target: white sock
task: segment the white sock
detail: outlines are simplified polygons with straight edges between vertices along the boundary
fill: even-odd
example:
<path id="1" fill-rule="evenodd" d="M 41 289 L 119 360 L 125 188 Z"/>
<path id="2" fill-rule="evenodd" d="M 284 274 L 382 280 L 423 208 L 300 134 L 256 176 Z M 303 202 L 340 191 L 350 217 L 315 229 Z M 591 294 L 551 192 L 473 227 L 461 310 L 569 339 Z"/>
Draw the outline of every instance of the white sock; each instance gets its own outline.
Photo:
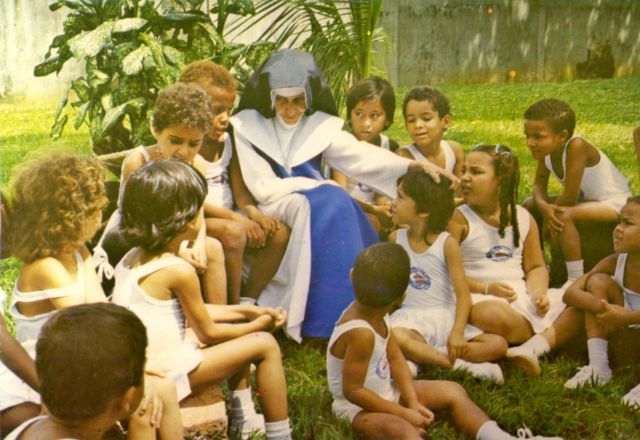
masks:
<path id="1" fill-rule="evenodd" d="M 510 352 L 515 353 L 527 355 L 534 358 L 538 359 L 538 357 L 545 354 L 549 352 L 551 348 L 547 340 L 540 334 L 536 334 L 524 343 L 519 346 L 514 347 L 509 349 Z"/>
<path id="2" fill-rule="evenodd" d="M 591 365 L 599 372 L 610 372 L 608 357 L 608 340 L 601 338 L 590 338 L 587 342 L 588 347 L 589 363 Z"/>
<path id="3" fill-rule="evenodd" d="M 499 427 L 495 421 L 489 420 L 481 426 L 476 434 L 476 440 L 511 440 L 514 438 L 512 436 L 504 431 Z"/>
<path id="4" fill-rule="evenodd" d="M 266 436 L 268 440 L 291 440 L 291 429 L 289 419 L 287 419 L 279 421 L 273 422 L 269 422 L 265 423 Z"/>
<path id="5" fill-rule="evenodd" d="M 242 295 L 239 299 L 239 304 L 242 305 L 256 305 L 257 301 L 255 298 L 247 297 L 242 297 Z"/>
<path id="6" fill-rule="evenodd" d="M 576 260 L 574 261 L 567 261 L 565 262 L 568 274 L 568 280 L 574 281 L 584 275 L 584 271 L 583 260 Z"/>
<path id="7" fill-rule="evenodd" d="M 252 399 L 251 388 L 230 391 L 231 392 L 231 409 L 233 418 L 237 418 L 244 419 L 252 417 L 256 414 L 255 407 Z"/>

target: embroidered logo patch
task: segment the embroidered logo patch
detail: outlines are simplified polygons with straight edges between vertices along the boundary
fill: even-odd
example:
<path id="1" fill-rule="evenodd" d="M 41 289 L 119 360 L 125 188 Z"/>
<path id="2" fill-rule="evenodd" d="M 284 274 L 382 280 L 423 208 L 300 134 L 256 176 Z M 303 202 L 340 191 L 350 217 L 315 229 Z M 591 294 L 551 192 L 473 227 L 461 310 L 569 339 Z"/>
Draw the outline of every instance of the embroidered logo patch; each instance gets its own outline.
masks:
<path id="1" fill-rule="evenodd" d="M 492 260 L 492 261 L 501 262 L 512 258 L 513 256 L 511 248 L 506 246 L 499 245 L 493 247 L 486 253 L 486 257 Z"/>
<path id="2" fill-rule="evenodd" d="M 372 193 L 373 191 L 374 190 L 370 187 L 364 184 L 360 183 L 357 184 L 358 189 L 364 193 Z"/>
<path id="3" fill-rule="evenodd" d="M 375 371 L 377 376 L 381 379 L 387 379 L 389 376 L 389 367 L 388 360 L 386 356 L 382 356 L 381 358 L 376 365 L 376 367 Z"/>
<path id="4" fill-rule="evenodd" d="M 431 285 L 431 280 L 429 276 L 425 271 L 420 268 L 416 267 L 411 267 L 410 282 L 411 287 L 418 290 L 428 290 Z"/>

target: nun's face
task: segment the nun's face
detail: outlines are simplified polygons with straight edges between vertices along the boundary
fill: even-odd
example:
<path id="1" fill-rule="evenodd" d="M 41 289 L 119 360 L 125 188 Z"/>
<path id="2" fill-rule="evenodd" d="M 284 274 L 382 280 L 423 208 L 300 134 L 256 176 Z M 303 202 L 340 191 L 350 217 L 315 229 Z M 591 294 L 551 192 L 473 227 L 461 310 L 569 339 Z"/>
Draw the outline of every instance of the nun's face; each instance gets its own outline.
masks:
<path id="1" fill-rule="evenodd" d="M 306 110 L 306 106 L 305 93 L 300 94 L 292 97 L 287 97 L 276 95 L 274 108 L 277 115 L 278 115 L 282 118 L 284 122 L 291 125 L 297 123 Z"/>

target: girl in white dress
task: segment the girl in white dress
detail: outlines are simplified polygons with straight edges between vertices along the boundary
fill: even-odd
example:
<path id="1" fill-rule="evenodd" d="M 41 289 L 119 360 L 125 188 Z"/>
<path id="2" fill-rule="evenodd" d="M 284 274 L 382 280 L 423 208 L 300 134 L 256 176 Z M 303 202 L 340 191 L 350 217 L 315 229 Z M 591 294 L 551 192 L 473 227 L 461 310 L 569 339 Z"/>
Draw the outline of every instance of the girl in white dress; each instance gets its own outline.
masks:
<path id="1" fill-rule="evenodd" d="M 548 275 L 539 241 L 539 233 L 535 222 L 526 210 L 517 204 L 517 192 L 519 181 L 519 167 L 517 158 L 507 146 L 482 144 L 474 147 L 465 160 L 461 188 L 465 204 L 456 209 L 449 226 L 449 232 L 460 241 L 464 266 L 474 305 L 471 311 L 471 323 L 487 332 L 502 335 L 510 345 L 527 342 L 520 347 L 508 349 L 507 355 L 533 375 L 540 374 L 538 356 L 571 339 L 580 329 L 581 314 L 573 308 L 566 309 L 562 299 L 563 289 L 548 289 Z"/>
<path id="2" fill-rule="evenodd" d="M 290 439 L 290 429 L 287 414 L 287 392 L 280 350 L 272 334 L 260 331 L 277 329 L 285 323 L 286 315 L 283 311 L 248 305 L 204 305 L 196 270 L 177 255 L 183 241 L 193 240 L 202 226 L 202 210 L 207 191 L 206 179 L 191 166 L 179 161 L 159 161 L 146 164 L 132 174 L 127 182 L 122 203 L 122 231 L 127 241 L 135 246 L 117 265 L 113 301 L 134 311 L 148 328 L 148 364 L 171 375 L 177 383 L 179 400 L 193 391 L 226 380 L 231 391 L 231 429 L 246 438 L 254 431 L 266 432 L 268 439 Z M 266 422 L 256 414 L 252 399 L 249 376 L 251 363 L 256 363 L 257 386 Z M 185 339 L 187 323 L 195 334 L 198 342 Z"/>
<path id="3" fill-rule="evenodd" d="M 85 243 L 93 237 L 102 222 L 102 211 L 107 203 L 104 186 L 104 169 L 92 159 L 74 156 L 57 158 L 32 163 L 20 171 L 13 184 L 11 214 L 14 221 L 10 222 L 9 233 L 10 248 L 13 254 L 24 263 L 15 285 L 9 310 L 16 323 L 16 338 L 31 356 L 35 356 L 35 342 L 44 323 L 60 309 L 79 304 L 107 301 L 95 272 L 95 266 Z M 130 438 L 155 439 L 157 434 L 166 439 L 177 439 L 182 437 L 182 426 L 173 381 L 147 374 L 146 381 L 152 387 L 145 392 L 149 398 L 156 391 L 163 402 L 161 414 L 148 414 L 142 417 L 137 410 L 132 416 L 147 423 L 131 423 Z M 0 364 L 0 415 L 2 430 L 6 432 L 20 422 L 40 413 L 40 395 Z M 159 427 L 154 419 L 159 416 L 163 419 Z M 144 409 L 148 402 L 143 402 L 140 407 Z"/>
<path id="4" fill-rule="evenodd" d="M 446 368 L 465 369 L 475 376 L 489 378 L 500 383 L 503 379 L 500 366 L 487 362 L 504 357 L 508 345 L 502 336 L 484 333 L 479 329 L 468 324 L 471 299 L 464 272 L 459 244 L 445 230 L 454 208 L 453 192 L 448 179 L 444 179 L 437 185 L 424 171 L 411 171 L 401 179 L 397 197 L 392 206 L 394 224 L 407 224 L 409 229 L 398 229 L 391 234 L 390 239 L 401 245 L 408 253 L 411 263 L 411 276 L 405 297 L 400 308 L 391 315 L 393 328 L 399 345 L 407 359 L 420 365 L 434 364 Z"/>

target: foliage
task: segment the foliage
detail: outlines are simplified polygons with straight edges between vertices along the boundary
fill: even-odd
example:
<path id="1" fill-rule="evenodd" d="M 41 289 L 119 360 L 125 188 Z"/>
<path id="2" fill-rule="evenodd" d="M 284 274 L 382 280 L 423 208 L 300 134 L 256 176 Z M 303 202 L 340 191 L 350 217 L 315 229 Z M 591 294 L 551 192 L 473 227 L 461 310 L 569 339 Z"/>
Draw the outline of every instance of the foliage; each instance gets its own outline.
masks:
<path id="1" fill-rule="evenodd" d="M 633 152 L 631 134 L 640 119 L 640 106 L 634 105 L 640 98 L 640 76 L 622 79 L 499 85 L 441 85 L 442 89 L 450 98 L 454 115 L 452 126 L 445 137 L 460 141 L 467 152 L 471 144 L 484 141 L 505 143 L 514 147 L 520 160 L 522 175 L 520 201 L 530 193 L 535 165 L 524 144 L 522 113 L 530 103 L 545 96 L 555 96 L 566 100 L 576 109 L 578 120 L 577 131 L 600 146 L 630 180 L 633 193 L 640 191 L 637 166 Z M 542 362 L 543 376 L 539 378 L 524 377 L 520 371 L 503 364 L 507 383 L 503 387 L 475 380 L 460 372 L 451 372 L 433 368 L 424 370 L 419 378 L 455 380 L 462 384 L 474 401 L 511 434 L 526 423 L 536 434 L 557 435 L 570 439 L 588 438 L 593 439 L 636 438 L 640 425 L 638 414 L 620 404 L 621 397 L 639 381 L 640 369 L 637 365 L 614 369 L 614 379 L 604 387 L 567 391 L 561 385 L 587 360 L 584 340 L 576 340 L 568 351 L 546 357 Z M 337 420 L 331 415 L 330 398 L 327 386 L 323 347 L 300 346 L 283 337 L 279 337 L 286 369 L 290 419 L 294 429 L 294 439 L 353 439 L 349 424 Z M 0 102 L 0 143 L 3 155 L 0 163 L 3 188 L 14 165 L 21 162 L 29 151 L 50 150 L 51 144 L 44 121 L 51 117 L 51 106 L 46 103 L 14 103 Z M 459 430 L 455 430 L 448 415 L 440 412 L 429 432 L 431 439 L 467 439 Z M 0 263 L 0 285 L 9 295 L 20 267 L 13 259 Z M 400 116 L 387 132 L 402 144 L 410 141 Z M 63 137 L 79 151 L 88 154 L 85 131 Z M 407 89 L 396 90 L 400 98 Z"/>
<path id="2" fill-rule="evenodd" d="M 263 42 L 249 45 L 227 43 L 222 37 L 223 27 L 230 14 L 253 14 L 252 2 L 247 0 L 221 0 L 213 10 L 220 17 L 216 27 L 208 14 L 202 11 L 203 0 L 175 0 L 171 2 L 148 0 L 56 0 L 49 5 L 52 12 L 66 6 L 70 11 L 63 24 L 63 33 L 54 38 L 43 62 L 33 69 L 37 77 L 59 72 L 67 61 L 76 60 L 84 63 L 85 71 L 72 81 L 55 114 L 51 135 L 55 139 L 60 137 L 69 119 L 68 104 L 77 111 L 73 124 L 76 129 L 84 124 L 88 126 L 94 152 L 100 154 L 123 150 L 152 141 L 148 126 L 149 112 L 159 91 L 174 82 L 183 66 L 195 60 L 212 59 L 229 68 L 237 67 L 241 76 L 261 62 L 272 49 L 272 45 Z"/>
<path id="3" fill-rule="evenodd" d="M 328 80 L 340 108 L 344 103 L 348 89 L 354 82 L 371 76 L 372 57 L 378 55 L 375 49 L 384 42 L 384 34 L 378 23 L 382 9 L 382 0 L 330 0 L 309 2 L 302 0 L 255 0 L 255 14 L 247 17 L 230 28 L 231 33 L 251 28 L 267 20 L 272 20 L 269 26 L 257 40 L 273 41 L 276 47 L 298 47 L 313 54 Z"/>

